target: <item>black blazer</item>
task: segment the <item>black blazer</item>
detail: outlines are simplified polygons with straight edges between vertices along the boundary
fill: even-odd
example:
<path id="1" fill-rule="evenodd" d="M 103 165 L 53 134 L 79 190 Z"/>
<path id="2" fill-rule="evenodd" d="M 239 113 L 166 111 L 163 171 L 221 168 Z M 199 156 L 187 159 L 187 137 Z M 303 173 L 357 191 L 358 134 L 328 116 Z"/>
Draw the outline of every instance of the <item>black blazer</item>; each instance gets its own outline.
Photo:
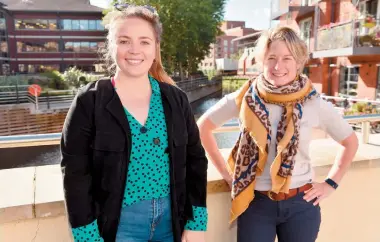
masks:
<path id="1" fill-rule="evenodd" d="M 131 131 L 120 100 L 111 83 L 110 79 L 103 79 L 89 84 L 78 92 L 67 115 L 62 132 L 61 149 L 62 157 L 61 164 L 67 213 L 72 228 L 83 226 L 97 220 L 100 233 L 106 242 L 115 241 L 121 210 L 131 150 Z M 207 159 L 200 141 L 199 132 L 189 103 L 186 94 L 176 87 L 159 81 L 168 133 L 168 150 L 170 161 L 170 182 L 172 209 L 172 224 L 175 242 L 180 242 L 182 233 L 187 220 L 193 218 L 192 206 L 206 207 L 207 179 Z"/>

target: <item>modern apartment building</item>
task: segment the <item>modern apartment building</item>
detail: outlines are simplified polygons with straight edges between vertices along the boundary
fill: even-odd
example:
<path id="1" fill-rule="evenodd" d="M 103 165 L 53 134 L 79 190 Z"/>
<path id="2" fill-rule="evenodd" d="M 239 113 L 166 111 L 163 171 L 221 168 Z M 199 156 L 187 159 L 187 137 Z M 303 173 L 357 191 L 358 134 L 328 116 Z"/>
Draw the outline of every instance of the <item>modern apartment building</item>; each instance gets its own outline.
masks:
<path id="1" fill-rule="evenodd" d="M 380 99 L 380 5 L 379 0 L 296 0 L 290 1 L 286 0 L 276 0 L 272 4 L 272 19 L 280 21 L 280 25 L 290 25 L 298 31 L 309 46 L 310 54 L 310 60 L 305 67 L 305 71 L 309 76 L 318 90 L 328 95 L 341 96 L 347 96 L 372 99 Z"/>
<path id="2" fill-rule="evenodd" d="M 236 38 L 247 35 L 253 33 L 258 32 L 251 28 L 245 28 L 245 21 L 224 21 L 220 28 L 223 32 L 223 34 L 217 37 L 215 43 L 210 45 L 210 53 L 201 63 L 199 67 L 203 70 L 215 70 L 216 66 L 216 59 L 228 59 L 232 57 L 232 55 L 238 53 L 238 47 L 237 42 L 232 41 Z"/>
<path id="3" fill-rule="evenodd" d="M 48 70 L 56 70 L 63 71 L 71 66 L 76 66 L 86 72 L 103 72 L 104 70 L 102 65 L 99 61 L 98 49 L 104 45 L 106 33 L 101 23 L 103 9 L 91 5 L 89 0 L 0 0 L 0 48 L 1 52 L 0 57 L 0 74 L 5 75 L 18 73 L 22 74 L 39 73 Z"/>

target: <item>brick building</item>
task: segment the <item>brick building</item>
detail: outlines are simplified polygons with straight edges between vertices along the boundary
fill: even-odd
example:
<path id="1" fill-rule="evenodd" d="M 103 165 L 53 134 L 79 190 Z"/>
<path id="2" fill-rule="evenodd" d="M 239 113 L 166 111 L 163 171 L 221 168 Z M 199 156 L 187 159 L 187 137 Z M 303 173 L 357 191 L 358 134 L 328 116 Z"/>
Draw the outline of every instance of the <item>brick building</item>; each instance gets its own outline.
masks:
<path id="1" fill-rule="evenodd" d="M 1 51 L 0 58 L 0 74 L 5 75 L 13 73 L 24 73 L 26 74 L 43 72 L 47 70 L 56 70 L 63 71 L 71 66 L 76 66 L 84 71 L 91 72 L 104 72 L 103 66 L 98 62 L 99 58 L 98 51 L 99 47 L 104 45 L 106 32 L 101 24 L 102 14 L 103 9 L 91 5 L 89 0 L 64 1 L 60 0 L 24 0 L 20 1 L 8 0 L 0 0 L 0 47 Z"/>
<path id="2" fill-rule="evenodd" d="M 308 43 L 310 52 L 310 60 L 305 67 L 305 71 L 309 76 L 318 90 L 328 95 L 339 96 L 348 96 L 372 99 L 380 99 L 380 27 L 378 19 L 380 18 L 380 7 L 379 0 L 296 0 L 290 1 L 286 0 L 276 0 L 275 7 L 272 12 L 272 20 L 280 20 L 280 25 L 289 25 L 296 29 L 304 40 Z"/>
<path id="3" fill-rule="evenodd" d="M 224 21 L 220 28 L 223 32 L 223 34 L 217 37 L 215 43 L 210 45 L 210 54 L 202 61 L 200 65 L 200 69 L 205 70 L 214 70 L 216 67 L 216 59 L 222 59 L 220 58 L 229 59 L 234 54 L 238 52 L 237 42 L 232 41 L 236 38 L 256 32 L 254 29 L 245 27 L 245 21 Z"/>

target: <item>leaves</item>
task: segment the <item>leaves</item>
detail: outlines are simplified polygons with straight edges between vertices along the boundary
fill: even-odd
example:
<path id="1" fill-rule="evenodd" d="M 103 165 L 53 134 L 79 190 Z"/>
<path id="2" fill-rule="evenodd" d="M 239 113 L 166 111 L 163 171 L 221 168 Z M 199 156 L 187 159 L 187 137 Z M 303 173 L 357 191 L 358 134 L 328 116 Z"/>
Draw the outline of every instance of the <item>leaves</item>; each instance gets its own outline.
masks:
<path id="1" fill-rule="evenodd" d="M 189 73 L 195 72 L 198 68 L 198 65 L 204 57 L 209 54 L 210 48 L 210 44 L 214 43 L 217 35 L 221 33 L 219 26 L 223 20 L 225 0 L 135 0 L 123 1 L 124 2 L 137 5 L 149 5 L 156 8 L 163 25 L 163 33 L 161 46 L 163 63 L 167 72 L 172 73 L 180 72 Z"/>

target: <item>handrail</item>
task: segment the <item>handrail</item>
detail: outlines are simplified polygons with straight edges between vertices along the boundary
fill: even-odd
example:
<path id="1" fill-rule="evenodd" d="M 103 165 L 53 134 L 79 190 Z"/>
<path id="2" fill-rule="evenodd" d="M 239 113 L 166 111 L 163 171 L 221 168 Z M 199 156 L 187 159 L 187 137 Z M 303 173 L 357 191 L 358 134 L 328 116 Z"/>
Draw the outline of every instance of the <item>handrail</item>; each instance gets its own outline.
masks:
<path id="1" fill-rule="evenodd" d="M 5 136 L 0 136 L 0 144 L 8 143 L 25 142 L 45 141 L 48 140 L 59 140 L 61 137 L 61 133 L 50 133 L 46 134 L 21 135 Z M 345 116 L 344 118 L 350 123 L 367 123 L 376 121 L 380 121 L 380 114 L 368 114 L 370 115 L 354 116 Z M 239 131 L 239 126 L 238 122 L 230 122 L 218 128 L 213 131 L 215 133 L 234 132 Z"/>

